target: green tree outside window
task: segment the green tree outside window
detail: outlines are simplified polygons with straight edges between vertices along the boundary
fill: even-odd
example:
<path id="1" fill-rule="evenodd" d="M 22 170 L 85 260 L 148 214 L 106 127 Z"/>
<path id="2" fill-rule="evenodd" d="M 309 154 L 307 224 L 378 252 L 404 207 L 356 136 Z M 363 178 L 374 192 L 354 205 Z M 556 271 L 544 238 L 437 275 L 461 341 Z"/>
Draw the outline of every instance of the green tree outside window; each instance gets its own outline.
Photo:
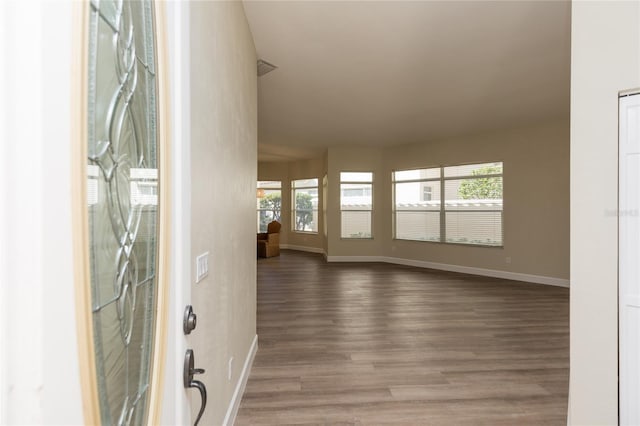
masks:
<path id="1" fill-rule="evenodd" d="M 503 195 L 503 190 L 502 177 L 495 176 L 497 177 L 488 177 L 472 179 L 466 179 L 459 185 L 458 194 L 461 199 L 502 199 Z M 489 175 L 502 173 L 502 168 L 498 166 L 488 166 L 477 169 L 472 172 L 473 176 Z"/>

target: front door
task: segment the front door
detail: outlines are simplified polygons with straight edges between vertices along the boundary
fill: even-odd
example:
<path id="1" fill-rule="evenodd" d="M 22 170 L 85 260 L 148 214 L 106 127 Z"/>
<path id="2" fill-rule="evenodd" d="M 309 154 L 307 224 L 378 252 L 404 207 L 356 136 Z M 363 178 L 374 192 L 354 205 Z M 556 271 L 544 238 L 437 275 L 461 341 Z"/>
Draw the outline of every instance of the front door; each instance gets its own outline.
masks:
<path id="1" fill-rule="evenodd" d="M 80 134 L 77 161 L 81 163 L 82 183 L 78 187 L 84 198 L 77 221 L 83 238 L 76 248 L 77 261 L 83 264 L 78 275 L 78 324 L 80 331 L 81 363 L 85 421 L 89 424 L 157 424 L 161 417 L 162 382 L 165 378 L 166 338 L 171 326 L 168 321 L 168 275 L 170 187 L 167 94 L 167 76 L 163 61 L 164 53 L 160 7 L 150 0 L 92 0 L 77 7 L 83 38 L 78 57 L 79 63 Z M 165 404 L 175 404 L 174 395 L 165 395 Z M 169 357 L 175 364 L 183 361 Z"/>

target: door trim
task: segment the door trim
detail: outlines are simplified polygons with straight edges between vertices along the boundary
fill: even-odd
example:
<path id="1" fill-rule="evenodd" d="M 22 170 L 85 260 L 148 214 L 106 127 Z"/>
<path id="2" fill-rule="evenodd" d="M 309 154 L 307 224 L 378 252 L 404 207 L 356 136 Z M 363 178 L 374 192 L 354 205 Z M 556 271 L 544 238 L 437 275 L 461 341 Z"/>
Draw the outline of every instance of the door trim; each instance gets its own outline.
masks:
<path id="1" fill-rule="evenodd" d="M 88 232 L 87 188 L 87 142 L 88 80 L 88 49 L 89 3 L 84 1 L 73 3 L 73 28 L 78 37 L 73 38 L 74 42 L 72 58 L 78 59 L 72 64 L 71 103 L 72 107 L 71 116 L 72 120 L 71 127 L 72 140 L 71 179 L 72 194 L 71 198 L 73 253 L 75 261 L 73 265 L 75 290 L 76 324 L 83 413 L 86 424 L 99 424 L 100 420 L 97 377 L 94 346 L 93 323 L 91 308 L 91 289 L 86 285 L 90 280 L 88 256 L 89 239 Z"/>
<path id="2" fill-rule="evenodd" d="M 160 423 L 162 412 L 162 406 L 163 386 L 165 374 L 164 368 L 166 356 L 169 300 L 168 284 L 171 272 L 169 255 L 171 246 L 171 209 L 172 202 L 170 189 L 171 185 L 170 140 L 171 131 L 170 122 L 171 115 L 169 97 L 168 52 L 165 9 L 166 3 L 155 0 L 152 5 L 155 16 L 156 63 L 158 104 L 158 146 L 160 171 L 159 176 L 160 181 L 159 196 L 160 201 L 159 220 L 158 272 L 157 291 L 157 314 L 155 328 L 155 335 L 150 376 L 151 382 L 147 421 L 147 425 L 155 425 Z"/>

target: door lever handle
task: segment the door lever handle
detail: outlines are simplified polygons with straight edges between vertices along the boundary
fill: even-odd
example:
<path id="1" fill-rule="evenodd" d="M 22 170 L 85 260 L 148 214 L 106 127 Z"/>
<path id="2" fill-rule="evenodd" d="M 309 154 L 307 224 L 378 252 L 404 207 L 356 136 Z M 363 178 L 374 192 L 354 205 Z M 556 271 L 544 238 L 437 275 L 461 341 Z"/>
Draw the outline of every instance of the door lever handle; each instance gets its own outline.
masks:
<path id="1" fill-rule="evenodd" d="M 206 387 L 203 382 L 196 380 L 193 378 L 195 374 L 201 374 L 205 373 L 205 369 L 194 368 L 194 355 L 192 349 L 187 349 L 185 356 L 183 373 L 184 387 L 188 389 L 191 388 L 196 388 L 199 390 L 201 398 L 201 407 L 194 423 L 194 426 L 197 426 L 204 412 L 207 401 L 207 394 Z"/>

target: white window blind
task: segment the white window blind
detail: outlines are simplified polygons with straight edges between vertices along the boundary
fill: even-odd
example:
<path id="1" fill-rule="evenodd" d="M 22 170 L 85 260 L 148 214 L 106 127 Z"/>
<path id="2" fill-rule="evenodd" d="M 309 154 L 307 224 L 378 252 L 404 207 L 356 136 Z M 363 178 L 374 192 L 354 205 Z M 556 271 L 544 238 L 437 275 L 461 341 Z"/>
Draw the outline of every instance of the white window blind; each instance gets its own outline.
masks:
<path id="1" fill-rule="evenodd" d="M 352 239 L 365 239 L 372 238 L 373 173 L 369 172 L 340 172 L 340 179 L 341 225 L 341 238 Z"/>
<path id="2" fill-rule="evenodd" d="M 441 193 L 441 170 L 437 168 L 399 171 L 394 172 L 394 178 L 395 238 L 400 239 L 423 241 L 440 241 Z M 429 197 L 424 196 L 429 193 Z"/>

